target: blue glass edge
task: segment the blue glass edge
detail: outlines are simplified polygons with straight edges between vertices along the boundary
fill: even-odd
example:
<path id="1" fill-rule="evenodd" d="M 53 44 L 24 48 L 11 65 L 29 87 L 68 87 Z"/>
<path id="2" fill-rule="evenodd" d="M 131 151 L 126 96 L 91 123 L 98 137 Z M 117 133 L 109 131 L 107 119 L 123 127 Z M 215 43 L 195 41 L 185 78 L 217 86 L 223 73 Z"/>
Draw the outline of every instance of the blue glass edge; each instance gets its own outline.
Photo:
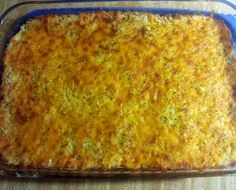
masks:
<path id="1" fill-rule="evenodd" d="M 7 37 L 6 42 L 6 44 L 13 35 L 18 32 L 22 24 L 23 25 L 28 20 L 36 17 L 51 14 L 58 14 L 63 15 L 74 14 L 78 14 L 81 12 L 97 11 L 101 10 L 108 11 L 128 11 L 147 12 L 161 15 L 162 16 L 166 15 L 170 15 L 174 16 L 178 14 L 190 15 L 195 14 L 212 15 L 212 12 L 193 10 L 178 9 L 162 8 L 150 8 L 128 7 L 113 7 L 115 8 L 110 7 L 104 8 L 106 7 L 93 7 L 95 8 L 88 7 L 84 7 L 82 8 L 63 8 L 45 9 L 35 10 L 28 13 L 16 21 L 14 27 Z M 234 48 L 234 55 L 236 55 L 236 16 L 232 15 L 215 13 L 213 15 L 216 19 L 224 21 L 226 25 L 227 25 L 231 32 L 232 37 L 232 41 Z"/>
<path id="2" fill-rule="evenodd" d="M 3 20 L 7 14 L 16 8 L 24 5 L 45 4 L 49 3 L 50 4 L 68 3 L 72 3 L 87 2 L 113 2 L 122 1 L 120 0 L 47 0 L 43 1 L 39 0 L 34 0 L 30 1 L 25 1 L 15 4 L 7 9 L 7 10 L 0 15 L 0 22 L 1 24 Z M 227 0 L 204 0 L 204 2 L 217 2 L 222 3 L 229 6 L 235 10 L 236 12 L 236 4 L 233 3 Z M 189 2 L 189 3 L 193 2 L 197 2 L 199 0 L 180 0 L 180 2 Z M 179 0 L 164 0 L 167 2 L 177 1 Z M 164 1 L 162 0 L 148 0 L 153 2 L 158 1 Z M 125 0 L 128 1 L 138 1 L 136 0 Z M 147 1 L 145 0 L 137 0 L 140 1 Z"/>
<path id="3" fill-rule="evenodd" d="M 231 7 L 236 10 L 236 5 L 233 3 L 229 1 L 225 0 L 209 0 L 209 2 L 220 2 L 225 4 Z M 71 3 L 76 2 L 96 2 L 99 0 L 63 0 L 59 2 L 73 2 Z M 182 0 L 180 2 L 194 2 L 197 0 Z M 100 1 L 106 2 L 117 1 L 121 1 L 119 0 L 101 0 Z M 179 1 L 177 0 L 164 0 L 167 1 Z M 128 1 L 137 1 L 135 0 L 125 0 Z M 152 1 L 159 1 L 157 0 L 149 0 Z M 138 0 L 141 1 L 147 1 L 145 0 Z M 162 0 L 158 0 L 160 1 Z"/>

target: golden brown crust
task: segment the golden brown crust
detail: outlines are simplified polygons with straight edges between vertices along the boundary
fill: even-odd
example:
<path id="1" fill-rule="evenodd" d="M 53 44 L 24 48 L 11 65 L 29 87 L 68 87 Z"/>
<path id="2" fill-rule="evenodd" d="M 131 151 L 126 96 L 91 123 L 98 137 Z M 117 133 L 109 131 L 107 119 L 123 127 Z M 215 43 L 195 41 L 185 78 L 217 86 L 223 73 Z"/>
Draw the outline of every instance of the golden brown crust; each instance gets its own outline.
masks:
<path id="1" fill-rule="evenodd" d="M 153 14 L 129 12 L 102 12 L 93 12 L 76 15 L 52 15 L 40 17 L 29 21 L 21 29 L 10 41 L 4 57 L 4 69 L 2 90 L 4 97 L 1 103 L 0 112 L 0 156 L 9 164 L 27 166 L 37 168 L 58 168 L 83 169 L 99 168 L 106 169 L 123 167 L 128 169 L 153 168 L 160 170 L 217 167 L 231 164 L 236 162 L 234 113 L 230 110 L 234 107 L 231 87 L 234 81 L 231 68 L 227 70 L 229 64 L 233 65 L 232 47 L 230 33 L 224 23 L 202 15 L 170 17 L 161 17 Z"/>

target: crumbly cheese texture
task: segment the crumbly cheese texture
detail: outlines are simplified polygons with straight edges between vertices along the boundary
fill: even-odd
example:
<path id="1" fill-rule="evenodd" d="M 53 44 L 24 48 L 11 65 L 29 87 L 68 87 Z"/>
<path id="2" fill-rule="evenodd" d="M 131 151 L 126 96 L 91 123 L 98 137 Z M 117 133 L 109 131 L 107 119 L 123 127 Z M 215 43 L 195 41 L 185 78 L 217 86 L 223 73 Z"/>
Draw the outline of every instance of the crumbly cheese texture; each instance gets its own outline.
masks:
<path id="1" fill-rule="evenodd" d="M 230 44 L 230 35 L 221 35 L 225 32 L 221 22 L 202 15 L 163 17 L 149 13 L 127 12 L 102 12 L 81 13 L 77 15 L 51 15 L 38 17 L 29 21 L 21 27 L 20 31 L 10 40 L 4 56 L 4 69 L 2 87 L 2 97 L 0 111 L 0 156 L 8 164 L 36 168 L 63 168 L 84 170 L 89 169 L 111 169 L 115 168 L 164 170 L 168 169 L 213 168 L 236 163 L 236 129 L 232 117 L 233 94 L 227 70 L 227 66 L 231 61 Z"/>

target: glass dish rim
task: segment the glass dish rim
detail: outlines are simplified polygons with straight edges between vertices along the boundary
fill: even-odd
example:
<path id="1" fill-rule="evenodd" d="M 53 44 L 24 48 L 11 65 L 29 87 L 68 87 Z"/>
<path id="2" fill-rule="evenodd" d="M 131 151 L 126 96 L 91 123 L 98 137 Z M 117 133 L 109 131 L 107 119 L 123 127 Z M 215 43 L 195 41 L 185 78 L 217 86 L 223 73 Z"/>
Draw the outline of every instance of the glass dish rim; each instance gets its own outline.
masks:
<path id="1" fill-rule="evenodd" d="M 93 2 L 100 2 L 102 1 L 96 0 L 46 0 L 42 1 L 38 0 L 33 0 L 29 1 L 23 1 L 19 3 L 17 3 L 9 7 L 1 14 L 0 15 L 0 24 L 1 24 L 5 17 L 13 10 L 21 6 L 28 5 L 47 4 L 57 4 L 70 3 L 74 3 Z M 236 4 L 233 3 L 227 0 L 200 0 L 202 1 L 196 0 L 180 0 L 179 2 L 189 2 L 187 3 L 196 2 L 200 2 L 198 3 L 205 2 L 211 2 L 222 3 L 232 8 L 236 11 Z M 143 2 L 147 0 L 105 0 L 103 2 L 116 2 L 123 1 L 132 2 L 138 1 Z M 158 2 L 177 2 L 179 1 L 177 0 L 149 0 L 147 1 Z"/>

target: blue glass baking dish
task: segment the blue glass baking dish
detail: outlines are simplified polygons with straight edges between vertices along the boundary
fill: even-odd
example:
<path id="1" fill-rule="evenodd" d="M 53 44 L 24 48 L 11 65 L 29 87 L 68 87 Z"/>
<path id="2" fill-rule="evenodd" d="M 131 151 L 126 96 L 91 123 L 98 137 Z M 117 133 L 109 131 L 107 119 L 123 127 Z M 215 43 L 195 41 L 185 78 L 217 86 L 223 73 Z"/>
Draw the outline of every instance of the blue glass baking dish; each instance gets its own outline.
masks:
<path id="1" fill-rule="evenodd" d="M 15 5 L 6 10 L 0 17 L 0 55 L 2 56 L 5 48 L 9 39 L 19 30 L 21 25 L 25 23 L 29 19 L 42 15 L 53 14 L 77 14 L 81 12 L 105 10 L 106 11 L 116 10 L 125 11 L 135 11 L 150 12 L 155 14 L 164 15 L 189 14 L 199 14 L 210 15 L 219 20 L 223 20 L 230 30 L 231 31 L 232 43 L 234 47 L 234 53 L 236 56 L 236 5 L 229 1 L 209 0 L 196 1 L 198 0 L 188 1 L 183 0 L 181 1 L 168 0 L 164 1 L 118 1 L 114 0 L 100 1 L 85 1 L 33 1 L 23 2 Z M 229 166 L 221 168 L 215 168 L 200 170 L 169 170 L 165 171 L 151 170 L 130 170 L 119 168 L 121 169 L 107 170 L 92 170 L 86 171 L 59 169 L 32 168 L 18 167 L 7 165 L 0 161 L 0 176 L 30 177 L 33 178 L 49 176 L 63 176 L 88 177 L 135 176 L 145 176 L 168 177 L 181 177 L 198 176 L 221 175 L 236 173 L 236 166 Z"/>

